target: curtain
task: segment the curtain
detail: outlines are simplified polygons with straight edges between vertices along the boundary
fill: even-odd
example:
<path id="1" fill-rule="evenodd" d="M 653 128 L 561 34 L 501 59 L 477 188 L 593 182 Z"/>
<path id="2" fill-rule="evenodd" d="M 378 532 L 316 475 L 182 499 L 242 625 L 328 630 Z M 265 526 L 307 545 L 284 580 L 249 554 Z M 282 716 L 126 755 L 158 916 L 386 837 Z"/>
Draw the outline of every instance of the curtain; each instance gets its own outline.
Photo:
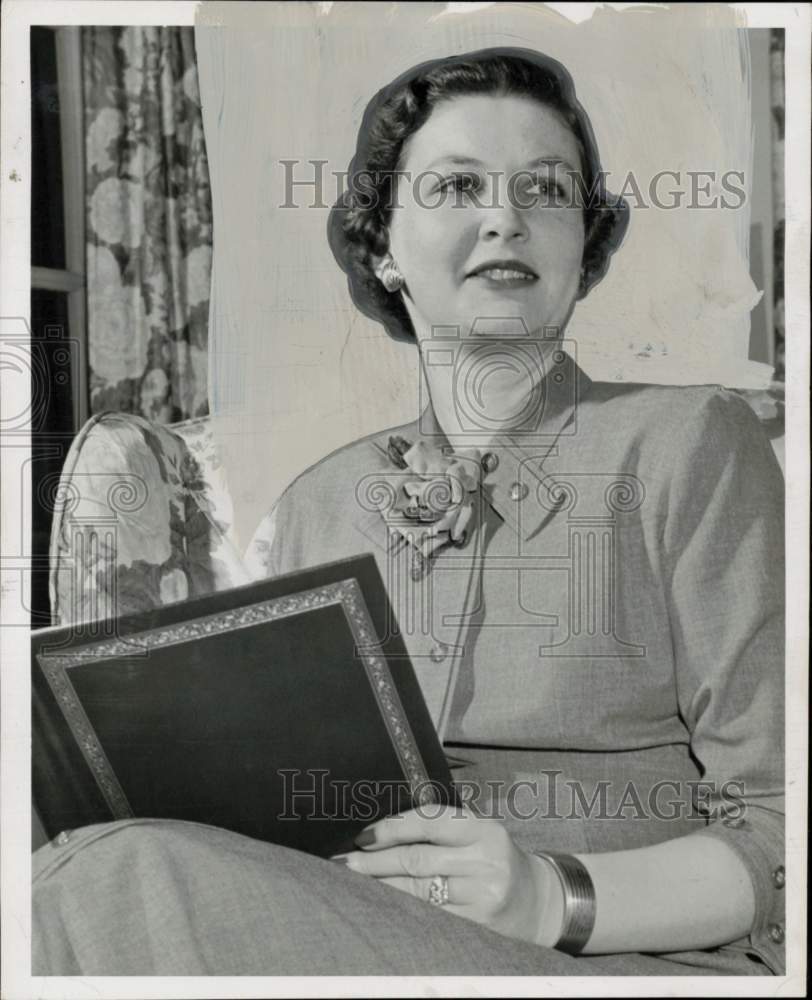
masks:
<path id="1" fill-rule="evenodd" d="M 163 424 L 207 413 L 208 316 L 212 249 L 212 211 L 192 27 L 83 27 L 83 87 L 85 126 L 86 227 L 90 409 L 94 413 L 106 410 L 133 412 Z"/>
<path id="2" fill-rule="evenodd" d="M 773 28 L 771 32 L 770 45 L 771 67 L 771 92 L 773 155 L 774 264 L 774 290 L 775 380 L 783 382 L 785 375 L 784 281 L 784 240 L 785 218 L 784 175 L 784 136 L 785 90 L 784 63 L 785 28 Z"/>

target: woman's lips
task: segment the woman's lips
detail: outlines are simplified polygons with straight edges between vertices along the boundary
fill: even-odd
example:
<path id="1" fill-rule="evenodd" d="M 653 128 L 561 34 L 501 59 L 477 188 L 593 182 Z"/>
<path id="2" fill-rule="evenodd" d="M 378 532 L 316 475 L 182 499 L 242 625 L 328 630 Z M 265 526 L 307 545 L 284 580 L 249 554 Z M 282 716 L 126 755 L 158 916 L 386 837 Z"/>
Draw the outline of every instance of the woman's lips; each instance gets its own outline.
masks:
<path id="1" fill-rule="evenodd" d="M 510 268 L 494 267 L 484 269 L 470 276 L 473 280 L 477 280 L 495 288 L 519 288 L 532 285 L 539 279 L 536 275 Z"/>

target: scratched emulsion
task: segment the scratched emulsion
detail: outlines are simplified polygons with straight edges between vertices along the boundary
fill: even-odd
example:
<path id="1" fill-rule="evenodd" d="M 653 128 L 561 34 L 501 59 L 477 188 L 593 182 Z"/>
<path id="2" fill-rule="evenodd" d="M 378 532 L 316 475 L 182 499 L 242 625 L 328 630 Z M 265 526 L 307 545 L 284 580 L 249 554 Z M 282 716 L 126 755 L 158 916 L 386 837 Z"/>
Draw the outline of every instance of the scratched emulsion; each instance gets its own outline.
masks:
<path id="1" fill-rule="evenodd" d="M 416 417 L 419 405 L 417 349 L 394 341 L 351 305 L 345 277 L 334 261 L 325 237 L 328 208 L 338 193 L 333 173 L 347 170 L 364 106 L 378 89 L 420 61 L 491 46 L 533 47 L 557 58 L 569 69 L 594 128 L 611 191 L 626 193 L 631 209 L 630 229 L 603 282 L 577 307 L 566 334 L 577 343 L 578 360 L 593 379 L 758 386 L 769 382 L 770 369 L 747 361 L 750 311 L 759 297 L 748 270 L 749 203 L 737 191 L 749 189 L 752 149 L 749 104 L 749 56 L 743 17 L 724 5 L 681 5 L 673 9 L 598 10 L 578 25 L 541 4 L 253 4 L 204 2 L 197 10 L 196 39 L 213 196 L 215 245 L 210 340 L 212 410 L 234 502 L 238 537 L 245 544 L 260 517 L 291 478 L 335 448 L 366 434 Z M 286 170 L 298 181 L 287 208 Z M 690 177 L 687 171 L 714 171 L 717 181 Z M 733 207 L 705 207 L 723 198 Z M 318 168 L 324 186 L 312 186 Z"/>

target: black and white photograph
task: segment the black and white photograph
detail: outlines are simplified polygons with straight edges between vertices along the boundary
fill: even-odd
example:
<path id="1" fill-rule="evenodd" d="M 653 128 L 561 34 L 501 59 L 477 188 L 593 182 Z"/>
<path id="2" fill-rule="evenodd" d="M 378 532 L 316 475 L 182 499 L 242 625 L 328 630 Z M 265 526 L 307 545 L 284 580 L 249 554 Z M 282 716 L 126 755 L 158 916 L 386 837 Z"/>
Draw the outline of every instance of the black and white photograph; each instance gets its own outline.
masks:
<path id="1" fill-rule="evenodd" d="M 0 353 L 3 997 L 86 997 L 806 995 L 809 478 L 810 6 L 793 4 L 639 4 L 10 0 L 2 10 Z"/>

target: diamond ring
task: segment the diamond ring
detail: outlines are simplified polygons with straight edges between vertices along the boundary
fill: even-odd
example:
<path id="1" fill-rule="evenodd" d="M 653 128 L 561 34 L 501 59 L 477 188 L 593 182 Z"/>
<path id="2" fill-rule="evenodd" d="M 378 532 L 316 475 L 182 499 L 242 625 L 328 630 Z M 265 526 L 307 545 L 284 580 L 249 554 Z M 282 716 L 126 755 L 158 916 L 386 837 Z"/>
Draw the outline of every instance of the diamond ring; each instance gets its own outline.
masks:
<path id="1" fill-rule="evenodd" d="M 438 906 L 443 906 L 449 903 L 448 877 L 444 875 L 437 875 L 432 878 L 429 887 L 429 902 Z"/>

